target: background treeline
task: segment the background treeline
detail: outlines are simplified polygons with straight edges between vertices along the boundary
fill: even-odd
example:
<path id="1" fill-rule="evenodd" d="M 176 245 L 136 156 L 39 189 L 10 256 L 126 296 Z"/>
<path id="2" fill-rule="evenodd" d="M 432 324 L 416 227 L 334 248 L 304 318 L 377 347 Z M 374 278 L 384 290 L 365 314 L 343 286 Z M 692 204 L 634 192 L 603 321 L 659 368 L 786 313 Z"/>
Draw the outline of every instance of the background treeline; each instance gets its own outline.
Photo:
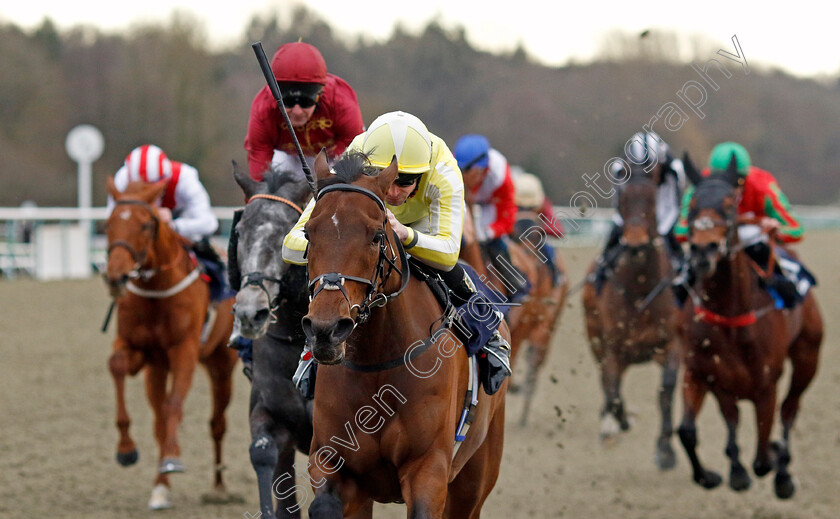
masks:
<path id="1" fill-rule="evenodd" d="M 432 22 L 418 35 L 397 28 L 386 43 L 342 39 L 329 25 L 302 8 L 284 20 L 273 14 L 255 18 L 244 31 L 241 45 L 226 51 L 211 51 L 203 27 L 187 15 L 174 15 L 167 24 L 138 26 L 121 35 L 104 34 L 86 26 L 60 32 L 48 19 L 36 30 L 25 31 L 13 25 L 0 25 L 0 205 L 11 206 L 29 198 L 41 205 L 76 205 L 76 167 L 63 149 L 67 132 L 76 124 L 89 123 L 101 128 L 106 140 L 105 154 L 94 166 L 94 204 L 105 204 L 104 178 L 118 169 L 129 150 L 142 143 L 157 143 L 173 158 L 197 166 L 215 205 L 239 205 L 243 199 L 231 176 L 231 159 L 245 164 L 243 145 L 251 99 L 264 82 L 249 43 L 261 39 L 269 57 L 280 44 L 302 38 L 321 49 L 330 71 L 346 79 L 356 89 L 366 124 L 385 111 L 400 109 L 416 114 L 452 146 L 461 133 L 482 132 L 513 162 L 541 176 L 554 203 L 565 205 L 574 192 L 588 189 L 581 175 L 601 172 L 606 161 L 668 101 L 679 105 L 689 119 L 679 131 L 668 132 L 661 121 L 654 126 L 680 156 L 685 149 L 703 164 L 713 143 L 733 139 L 747 145 L 756 164 L 775 173 L 794 203 L 836 203 L 840 187 L 840 90 L 837 82 L 800 79 L 750 63 L 749 76 L 736 63 L 715 55 L 720 48 L 733 52 L 732 43 L 679 39 L 671 33 L 613 34 L 605 38 L 598 61 L 545 68 L 520 48 L 500 56 L 474 49 L 467 40 L 463 29 L 446 29 Z M 676 93 L 690 80 L 702 82 L 689 63 L 702 64 L 715 57 L 733 73 L 729 80 L 712 70 L 720 90 L 708 89 L 702 118 L 690 110 Z M 751 50 L 749 40 L 739 41 L 748 62 Z"/>

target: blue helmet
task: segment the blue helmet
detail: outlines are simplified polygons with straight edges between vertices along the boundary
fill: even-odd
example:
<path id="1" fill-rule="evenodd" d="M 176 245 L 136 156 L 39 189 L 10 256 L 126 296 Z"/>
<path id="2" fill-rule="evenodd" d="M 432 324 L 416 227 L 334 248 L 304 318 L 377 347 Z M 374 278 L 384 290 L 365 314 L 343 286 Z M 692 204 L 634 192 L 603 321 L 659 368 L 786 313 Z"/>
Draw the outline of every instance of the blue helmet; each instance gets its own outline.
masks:
<path id="1" fill-rule="evenodd" d="M 459 167 L 462 171 L 466 171 L 473 167 L 487 167 L 489 162 L 488 155 L 490 144 L 488 140 L 485 136 L 476 134 L 468 134 L 461 137 L 457 142 L 454 149 L 454 154 Z"/>

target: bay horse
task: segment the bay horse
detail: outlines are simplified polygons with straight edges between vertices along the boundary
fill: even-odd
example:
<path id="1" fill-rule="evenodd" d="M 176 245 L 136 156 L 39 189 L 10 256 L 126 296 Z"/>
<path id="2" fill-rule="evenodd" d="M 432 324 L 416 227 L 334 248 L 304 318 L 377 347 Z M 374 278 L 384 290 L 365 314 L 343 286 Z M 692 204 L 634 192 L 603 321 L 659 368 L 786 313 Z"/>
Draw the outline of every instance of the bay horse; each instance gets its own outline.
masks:
<path id="1" fill-rule="evenodd" d="M 210 378 L 213 406 L 210 426 L 215 458 L 213 495 L 207 496 L 215 501 L 224 501 L 228 498 L 223 480 L 222 442 L 226 429 L 225 411 L 231 399 L 233 370 L 237 359 L 236 353 L 225 346 L 232 329 L 232 298 L 219 302 L 211 331 L 202 341 L 202 333 L 210 304 L 208 284 L 200 280 L 196 261 L 187 250 L 185 241 L 166 223 L 161 220 L 155 204 L 166 188 L 166 181 L 153 184 L 132 182 L 120 193 L 109 176 L 106 188 L 116 204 L 107 221 L 108 257 L 104 277 L 117 308 L 117 329 L 108 365 L 116 388 L 118 442 L 116 460 L 122 466 L 134 465 L 138 458 L 136 446 L 129 433 L 130 420 L 125 403 L 124 388 L 126 375 L 136 375 L 144 366 L 146 393 L 154 414 L 154 430 L 159 449 L 159 462 L 149 505 L 153 509 L 168 508 L 171 504 L 169 474 L 184 471 L 177 434 L 183 411 L 183 404 L 191 386 L 194 370 L 199 362 L 205 367 Z"/>
<path id="2" fill-rule="evenodd" d="M 253 339 L 253 373 L 249 411 L 249 420 L 252 442 L 249 450 L 251 462 L 257 477 L 262 518 L 301 517 L 294 485 L 294 459 L 296 450 L 308 455 L 312 436 L 311 402 L 307 403 L 291 380 L 302 351 L 305 339 L 300 323 L 307 310 L 308 298 L 306 268 L 285 263 L 282 257 L 282 241 L 298 219 L 302 209 L 312 194 L 304 177 L 290 172 L 267 171 L 262 181 L 255 181 L 234 163 L 233 176 L 248 201 L 232 232 L 231 269 L 235 273 L 237 293 L 234 312 L 241 325 L 241 336 Z"/>
<path id="3" fill-rule="evenodd" d="M 673 433 L 672 410 L 673 395 L 679 371 L 681 350 L 679 330 L 679 311 L 669 282 L 673 278 L 671 262 L 663 238 L 658 234 L 656 217 L 657 183 L 645 169 L 626 160 L 631 166 L 629 178 L 619 189 L 617 210 L 624 222 L 616 260 L 599 294 L 592 282 L 585 283 L 582 295 L 587 333 L 591 350 L 601 372 L 601 384 L 604 395 L 604 405 L 601 411 L 601 441 L 614 441 L 620 431 L 628 431 L 631 427 L 621 390 L 622 376 L 631 365 L 656 361 L 662 368 L 661 381 L 658 390 L 658 403 L 660 414 L 660 431 L 655 444 L 654 461 L 661 471 L 675 467 L 676 458 L 670 441 Z M 591 278 L 597 264 L 593 260 L 587 278 Z"/>
<path id="4" fill-rule="evenodd" d="M 506 380 L 499 391 L 490 397 L 469 381 L 475 374 L 457 336 L 441 325 L 444 310 L 427 284 L 412 275 L 403 247 L 388 224 L 384 196 L 398 173 L 396 159 L 383 171 L 370 167 L 364 154 L 345 154 L 330 170 L 322 153 L 314 167 L 319 183 L 318 199 L 304 230 L 309 239 L 308 260 L 311 301 L 302 325 L 319 367 L 315 388 L 313 441 L 310 448 L 309 474 L 316 496 L 308 511 L 311 518 L 372 517 L 373 502 L 405 502 L 409 518 L 477 518 L 498 477 L 503 446 Z M 469 386 L 477 402 L 470 414 L 471 427 L 456 449 L 456 434 Z M 509 333 L 503 321 L 498 331 L 508 340 Z"/>
<path id="5" fill-rule="evenodd" d="M 474 268 L 481 278 L 491 287 L 510 299 L 515 291 L 514 277 L 524 275 L 531 285 L 529 294 L 524 297 L 520 306 L 511 306 L 506 317 L 511 333 L 511 363 L 519 356 L 519 352 L 527 347 L 525 375 L 522 387 L 515 387 L 516 391 L 522 390 L 524 398 L 519 424 L 525 427 L 531 407 L 539 371 L 546 359 L 565 301 L 568 285 L 565 275 L 555 283 L 553 270 L 548 266 L 549 259 L 538 250 L 541 242 L 546 237 L 536 213 L 518 212 L 518 218 L 531 221 L 530 225 L 524 225 L 514 237 L 504 239 L 509 251 L 513 265 L 498 267 L 491 263 L 491 259 L 478 241 L 472 213 L 469 209 L 466 214 L 460 258 Z M 555 254 L 555 267 L 558 272 L 565 273 L 565 266 L 559 254 Z M 513 385 L 509 391 L 514 392 Z"/>
<path id="6" fill-rule="evenodd" d="M 721 484 L 722 476 L 702 466 L 696 451 L 697 440 L 696 419 L 706 394 L 710 392 L 715 396 L 727 426 L 728 436 L 725 452 L 730 461 L 729 487 L 737 491 L 748 490 L 752 481 L 740 461 L 736 435 L 739 418 L 738 400 L 747 399 L 755 405 L 757 425 L 757 443 L 753 471 L 760 478 L 775 469 L 774 490 L 777 497 L 787 499 L 795 494 L 795 485 L 788 468 L 791 460 L 790 432 L 798 412 L 801 398 L 816 373 L 823 334 L 823 322 L 813 291 L 808 292 L 802 304 L 792 309 L 777 309 L 770 294 L 760 286 L 760 269 L 745 252 L 738 236 L 739 220 L 737 214 L 741 180 L 734 157 L 724 173 L 701 177 L 689 160 L 685 160 L 687 176 L 696 184 L 688 215 L 691 266 L 697 276 L 684 309 L 687 339 L 683 391 L 684 413 L 678 433 L 692 466 L 692 480 L 708 490 Z M 790 359 L 792 367 L 789 389 L 780 409 L 782 431 L 781 440 L 770 443 L 777 400 L 777 386 L 786 359 Z"/>

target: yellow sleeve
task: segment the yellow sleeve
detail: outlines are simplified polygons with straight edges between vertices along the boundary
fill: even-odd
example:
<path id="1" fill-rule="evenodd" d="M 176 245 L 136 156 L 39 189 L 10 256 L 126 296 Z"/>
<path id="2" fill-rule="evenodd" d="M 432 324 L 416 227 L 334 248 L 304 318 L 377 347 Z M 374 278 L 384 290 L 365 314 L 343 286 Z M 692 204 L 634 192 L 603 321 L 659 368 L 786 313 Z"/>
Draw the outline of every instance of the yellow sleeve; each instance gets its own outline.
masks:
<path id="1" fill-rule="evenodd" d="M 308 221 L 315 204 L 315 200 L 311 199 L 297 222 L 285 237 L 283 242 L 282 255 L 285 262 L 298 265 L 307 265 L 306 253 L 308 246 L 308 241 L 304 234 L 304 226 Z"/>
<path id="2" fill-rule="evenodd" d="M 433 143 L 436 153 L 433 169 L 429 172 L 430 178 L 425 194 L 429 202 L 430 215 L 428 232 L 420 231 L 416 228 L 412 229 L 413 235 L 409 237 L 414 245 L 407 249 L 411 255 L 435 268 L 446 271 L 451 270 L 457 262 L 460 250 L 463 227 L 464 203 L 464 189 L 462 176 L 455 159 L 443 140 L 433 136 Z"/>

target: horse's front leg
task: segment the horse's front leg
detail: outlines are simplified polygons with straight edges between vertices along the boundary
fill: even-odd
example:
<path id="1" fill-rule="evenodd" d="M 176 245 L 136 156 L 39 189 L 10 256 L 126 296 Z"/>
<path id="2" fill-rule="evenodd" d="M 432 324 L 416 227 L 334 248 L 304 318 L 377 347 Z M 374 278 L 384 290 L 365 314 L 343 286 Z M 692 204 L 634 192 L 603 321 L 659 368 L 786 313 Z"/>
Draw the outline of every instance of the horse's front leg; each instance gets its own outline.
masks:
<path id="1" fill-rule="evenodd" d="M 725 453 L 730 460 L 730 473 L 729 486 L 736 491 L 743 491 L 749 489 L 751 485 L 751 480 L 746 470 L 739 460 L 739 448 L 737 444 L 737 429 L 739 421 L 739 411 L 737 405 L 737 400 L 733 397 L 717 395 L 719 406 L 726 423 L 728 433 L 727 442 Z"/>
<path id="2" fill-rule="evenodd" d="M 137 462 L 138 454 L 135 443 L 129 433 L 130 420 L 125 402 L 125 377 L 129 374 L 136 374 L 143 365 L 143 355 L 138 352 L 131 352 L 124 340 L 117 336 L 114 342 L 112 354 L 109 359 L 109 370 L 114 381 L 116 398 L 116 425 L 119 432 L 119 439 L 117 448 L 116 459 L 121 466 L 130 466 Z"/>
<path id="3" fill-rule="evenodd" d="M 605 347 L 606 354 L 601 363 L 601 380 L 605 401 L 601 416 L 601 424 L 600 435 L 601 441 L 613 440 L 620 431 L 628 431 L 630 427 L 621 393 L 621 378 L 626 367 L 624 363 L 618 359 L 616 352 L 617 342 L 610 340 Z"/>
<path id="4" fill-rule="evenodd" d="M 180 448 L 177 438 L 177 431 L 183 417 L 183 405 L 192 383 L 193 376 L 198 360 L 199 345 L 196 343 L 186 342 L 172 348 L 168 351 L 169 363 L 169 369 L 172 376 L 172 382 L 171 389 L 163 401 L 162 410 L 164 440 L 162 446 L 159 470 L 161 473 L 184 472 L 184 466 L 180 459 Z"/>
<path id="5" fill-rule="evenodd" d="M 660 470 L 668 470 L 674 468 L 676 464 L 676 459 L 674 451 L 671 445 L 671 437 L 673 433 L 672 408 L 674 390 L 677 382 L 680 359 L 680 344 L 674 339 L 668 346 L 667 355 L 663 367 L 661 383 L 658 392 L 658 396 L 661 418 L 660 434 L 657 441 L 654 459 Z"/>
<path id="6" fill-rule="evenodd" d="M 696 447 L 698 443 L 696 424 L 696 418 L 701 408 L 707 389 L 704 383 L 698 380 L 693 371 L 687 369 L 684 375 L 683 389 L 684 413 L 678 432 L 681 442 L 692 465 L 693 481 L 707 489 L 715 488 L 721 483 L 722 479 L 720 475 L 703 467 L 696 453 Z"/>
<path id="7" fill-rule="evenodd" d="M 448 484 L 448 473 L 450 462 L 446 454 L 446 449 L 436 449 L 432 447 L 425 457 L 408 462 L 398 469 L 402 495 L 406 505 L 409 519 L 442 518 L 445 508 Z"/>
<path id="8" fill-rule="evenodd" d="M 340 519 L 344 518 L 363 519 L 372 519 L 372 512 L 373 502 L 367 494 L 361 490 L 354 480 L 345 478 L 336 470 L 334 471 L 327 467 L 328 463 L 323 458 L 319 459 L 324 451 L 315 448 L 314 441 L 307 466 L 309 473 L 309 480 L 314 490 L 315 496 L 308 510 L 308 514 L 311 519 Z M 319 462 L 324 462 L 323 466 Z"/>
<path id="9" fill-rule="evenodd" d="M 757 442 L 755 459 L 753 463 L 753 470 L 757 476 L 762 477 L 769 473 L 774 468 L 774 461 L 771 456 L 770 441 L 770 436 L 773 424 L 776 402 L 776 389 L 774 385 L 773 387 L 763 393 L 759 399 L 755 401 L 757 428 L 758 437 Z"/>
<path id="10" fill-rule="evenodd" d="M 159 450 L 159 464 L 163 458 L 164 446 L 166 438 L 166 419 L 164 411 L 164 403 L 166 396 L 168 369 L 166 365 L 158 360 L 149 363 L 145 375 L 145 386 L 147 397 L 154 415 L 154 432 Z M 171 507 L 169 474 L 158 469 L 148 507 L 153 510 L 159 510 Z"/>

